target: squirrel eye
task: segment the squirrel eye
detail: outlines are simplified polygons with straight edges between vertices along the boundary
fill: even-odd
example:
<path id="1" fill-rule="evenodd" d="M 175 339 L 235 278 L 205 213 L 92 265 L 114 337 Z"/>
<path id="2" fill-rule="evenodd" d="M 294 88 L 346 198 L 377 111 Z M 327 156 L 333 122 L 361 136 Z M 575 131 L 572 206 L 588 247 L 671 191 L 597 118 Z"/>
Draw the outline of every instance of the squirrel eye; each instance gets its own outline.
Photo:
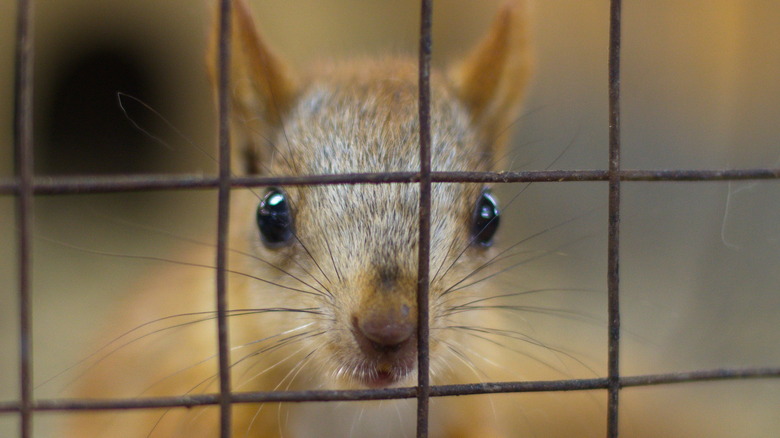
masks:
<path id="1" fill-rule="evenodd" d="M 474 242 L 484 247 L 488 247 L 492 245 L 494 236 L 498 228 L 500 221 L 500 211 L 496 200 L 491 193 L 489 189 L 483 189 L 476 203 L 472 221 L 472 234 Z"/>
<path id="2" fill-rule="evenodd" d="M 256 217 L 257 223 L 263 243 L 270 248 L 279 247 L 289 242 L 293 235 L 293 231 L 292 227 L 293 223 L 286 193 L 280 189 L 276 188 L 269 188 L 257 207 Z"/>

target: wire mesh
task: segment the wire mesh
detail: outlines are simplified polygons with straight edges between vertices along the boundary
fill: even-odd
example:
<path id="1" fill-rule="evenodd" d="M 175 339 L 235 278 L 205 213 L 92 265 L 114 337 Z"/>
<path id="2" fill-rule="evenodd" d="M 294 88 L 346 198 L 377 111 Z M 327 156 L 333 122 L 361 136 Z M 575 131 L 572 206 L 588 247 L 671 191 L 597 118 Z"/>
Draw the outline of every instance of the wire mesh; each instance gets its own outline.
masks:
<path id="1" fill-rule="evenodd" d="M 32 0 L 18 0 L 15 102 L 15 132 L 16 178 L 0 182 L 0 194 L 15 195 L 17 200 L 20 381 L 19 401 L 0 403 L 0 412 L 17 412 L 20 417 L 20 438 L 32 437 L 31 420 L 35 412 L 56 411 L 135 409 L 158 407 L 187 407 L 219 404 L 221 415 L 221 437 L 230 437 L 231 406 L 235 403 L 376 400 L 402 398 L 418 398 L 418 437 L 427 436 L 429 397 L 510 392 L 564 391 L 606 389 L 608 393 L 607 436 L 618 437 L 619 390 L 626 387 L 731 379 L 780 377 L 780 368 L 726 368 L 679 373 L 632 376 L 621 376 L 619 364 L 620 327 L 619 280 L 620 183 L 624 181 L 711 181 L 780 178 L 780 169 L 769 168 L 713 170 L 622 170 L 620 164 L 620 78 L 621 0 L 610 0 L 609 69 L 609 170 L 498 172 L 432 172 L 430 167 L 429 84 L 431 46 L 432 0 L 421 0 L 420 67 L 419 76 L 421 168 L 419 172 L 402 172 L 383 174 L 317 175 L 299 177 L 230 177 L 230 158 L 229 109 L 227 99 L 231 0 L 221 0 L 219 134 L 220 168 L 218 177 L 156 175 L 90 178 L 69 177 L 34 179 L 32 169 Z M 345 391 L 296 391 L 240 393 L 231 391 L 226 292 L 228 200 L 231 188 L 282 185 L 386 183 L 388 182 L 420 183 L 420 237 L 418 353 L 419 372 L 418 387 Z M 216 298 L 217 302 L 220 388 L 217 394 L 111 400 L 34 400 L 32 396 L 30 302 L 30 243 L 33 197 L 42 194 L 95 193 L 171 189 L 191 190 L 217 188 L 219 193 Z M 498 382 L 462 385 L 430 386 L 428 379 L 428 257 L 430 234 L 430 190 L 432 182 L 493 182 L 607 181 L 609 185 L 608 261 L 609 355 L 607 376 L 603 378 L 528 382 Z"/>

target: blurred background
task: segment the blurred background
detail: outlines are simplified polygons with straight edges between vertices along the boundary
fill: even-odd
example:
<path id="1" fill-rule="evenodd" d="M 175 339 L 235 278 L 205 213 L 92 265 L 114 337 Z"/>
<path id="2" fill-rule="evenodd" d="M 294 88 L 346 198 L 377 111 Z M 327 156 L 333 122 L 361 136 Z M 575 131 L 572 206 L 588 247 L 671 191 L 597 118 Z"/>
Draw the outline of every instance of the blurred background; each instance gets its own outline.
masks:
<path id="1" fill-rule="evenodd" d="M 149 173 L 214 173 L 215 115 L 204 65 L 204 46 L 212 8 L 206 0 L 36 0 L 35 5 L 35 170 L 38 176 Z M 623 187 L 621 274 L 624 341 L 621 366 L 624 374 L 656 373 L 737 366 L 779 366 L 780 357 L 780 181 L 751 182 L 626 183 Z M 624 1 L 622 69 L 623 168 L 630 169 L 686 169 L 780 167 L 780 3 L 769 0 Z M 110 310 L 153 263 L 90 253 L 168 255 L 181 243 L 141 227 L 151 227 L 205 240 L 213 235 L 215 193 L 178 191 L 111 195 L 40 196 L 35 198 L 34 285 L 34 372 L 37 397 L 57 396 L 44 381 L 84 356 Z M 537 0 L 534 5 L 537 70 L 523 115 L 517 125 L 513 169 L 604 169 L 607 164 L 607 0 Z M 605 372 L 606 185 L 601 183 L 532 184 L 507 211 L 502 233 L 505 242 L 590 211 L 586 216 L 530 245 L 544 248 L 588 237 L 566 249 L 566 258 L 539 260 L 519 273 L 527 286 L 582 287 L 603 291 L 586 297 L 554 298 L 553 305 L 595 316 L 601 322 L 584 330 L 571 322 L 540 320 L 536 329 L 601 373 Z M 416 51 L 419 25 L 417 1 L 299 0 L 253 0 L 256 16 L 267 39 L 295 64 L 304 65 L 313 58 Z M 777 379 L 688 384 L 623 390 L 623 436 L 775 437 L 779 429 L 780 383 Z M 18 395 L 14 200 L 2 195 L 0 211 L 0 400 L 14 400 Z M 434 24 L 434 59 L 438 66 L 458 58 L 486 29 L 501 2 L 493 0 L 436 0 Z M 0 128 L 0 178 L 12 178 L 12 126 L 15 2 L 0 0 Z M 0 416 L 0 436 L 15 436 L 17 424 L 13 414 Z M 38 415 L 35 436 L 51 436 L 47 414 Z M 502 200 L 524 190 L 522 184 L 498 187 Z M 582 436 L 604 436 L 599 425 Z"/>

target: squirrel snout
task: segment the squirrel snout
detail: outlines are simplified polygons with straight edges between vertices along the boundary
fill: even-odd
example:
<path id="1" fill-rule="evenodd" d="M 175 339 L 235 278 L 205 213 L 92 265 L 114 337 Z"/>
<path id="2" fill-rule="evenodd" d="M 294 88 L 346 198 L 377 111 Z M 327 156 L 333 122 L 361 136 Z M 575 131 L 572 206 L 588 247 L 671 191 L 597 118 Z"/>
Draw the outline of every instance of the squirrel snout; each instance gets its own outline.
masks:
<path id="1" fill-rule="evenodd" d="M 390 306 L 369 310 L 353 316 L 353 323 L 356 339 L 365 351 L 368 346 L 377 353 L 392 353 L 400 350 L 413 339 L 416 331 L 416 313 L 412 311 L 407 304 L 400 304 L 396 306 Z"/>
<path id="2" fill-rule="evenodd" d="M 386 387 L 396 383 L 407 376 L 414 368 L 416 360 L 416 311 L 407 304 L 398 303 L 391 306 L 379 306 L 354 314 L 352 320 L 354 338 L 360 351 L 359 365 L 354 370 L 354 376 L 364 385 L 369 388 Z"/>
<path id="3" fill-rule="evenodd" d="M 396 312 L 372 312 L 362 319 L 358 318 L 358 331 L 370 341 L 375 349 L 394 351 L 411 338 L 415 331 L 416 327 L 416 323 L 407 316 L 410 314 L 408 306 L 402 305 L 400 311 Z"/>
<path id="4" fill-rule="evenodd" d="M 400 382 L 407 377 L 415 367 L 417 356 L 417 325 L 418 313 L 416 304 L 415 287 L 416 281 L 412 275 L 401 275 L 397 269 L 390 269 L 386 267 L 376 270 L 377 276 L 366 275 L 362 278 L 371 280 L 355 289 L 358 304 L 351 312 L 351 330 L 354 341 L 350 348 L 358 347 L 353 357 L 354 363 L 353 375 L 360 383 L 369 388 L 386 387 Z"/>

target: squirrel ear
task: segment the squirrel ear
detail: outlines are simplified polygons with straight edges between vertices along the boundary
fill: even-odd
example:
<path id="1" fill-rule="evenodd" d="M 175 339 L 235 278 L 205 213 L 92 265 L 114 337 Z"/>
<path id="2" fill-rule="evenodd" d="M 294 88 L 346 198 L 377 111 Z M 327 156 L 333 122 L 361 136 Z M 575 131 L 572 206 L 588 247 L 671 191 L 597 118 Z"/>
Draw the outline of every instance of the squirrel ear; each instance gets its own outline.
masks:
<path id="1" fill-rule="evenodd" d="M 298 81 L 282 59 L 277 56 L 264 42 L 254 23 L 250 9 L 244 0 L 232 0 L 230 87 L 230 96 L 234 113 L 232 118 L 241 138 L 234 139 L 235 144 L 243 146 L 242 142 L 248 145 L 241 154 L 234 154 L 239 160 L 248 161 L 243 163 L 243 167 L 251 173 L 256 173 L 265 140 L 260 134 L 281 126 L 283 115 L 290 110 L 295 101 L 298 91 Z M 217 90 L 219 71 L 219 10 L 217 10 L 207 51 L 207 64 L 213 88 Z"/>
<path id="2" fill-rule="evenodd" d="M 528 6 L 526 0 L 513 0 L 503 6 L 488 33 L 464 60 L 448 70 L 448 78 L 455 88 L 458 96 L 470 112 L 473 124 L 481 131 L 490 149 L 489 153 L 495 159 L 503 155 L 502 150 L 507 142 L 507 136 L 502 135 L 516 117 L 530 77 L 532 68 L 532 52 L 528 26 Z"/>

